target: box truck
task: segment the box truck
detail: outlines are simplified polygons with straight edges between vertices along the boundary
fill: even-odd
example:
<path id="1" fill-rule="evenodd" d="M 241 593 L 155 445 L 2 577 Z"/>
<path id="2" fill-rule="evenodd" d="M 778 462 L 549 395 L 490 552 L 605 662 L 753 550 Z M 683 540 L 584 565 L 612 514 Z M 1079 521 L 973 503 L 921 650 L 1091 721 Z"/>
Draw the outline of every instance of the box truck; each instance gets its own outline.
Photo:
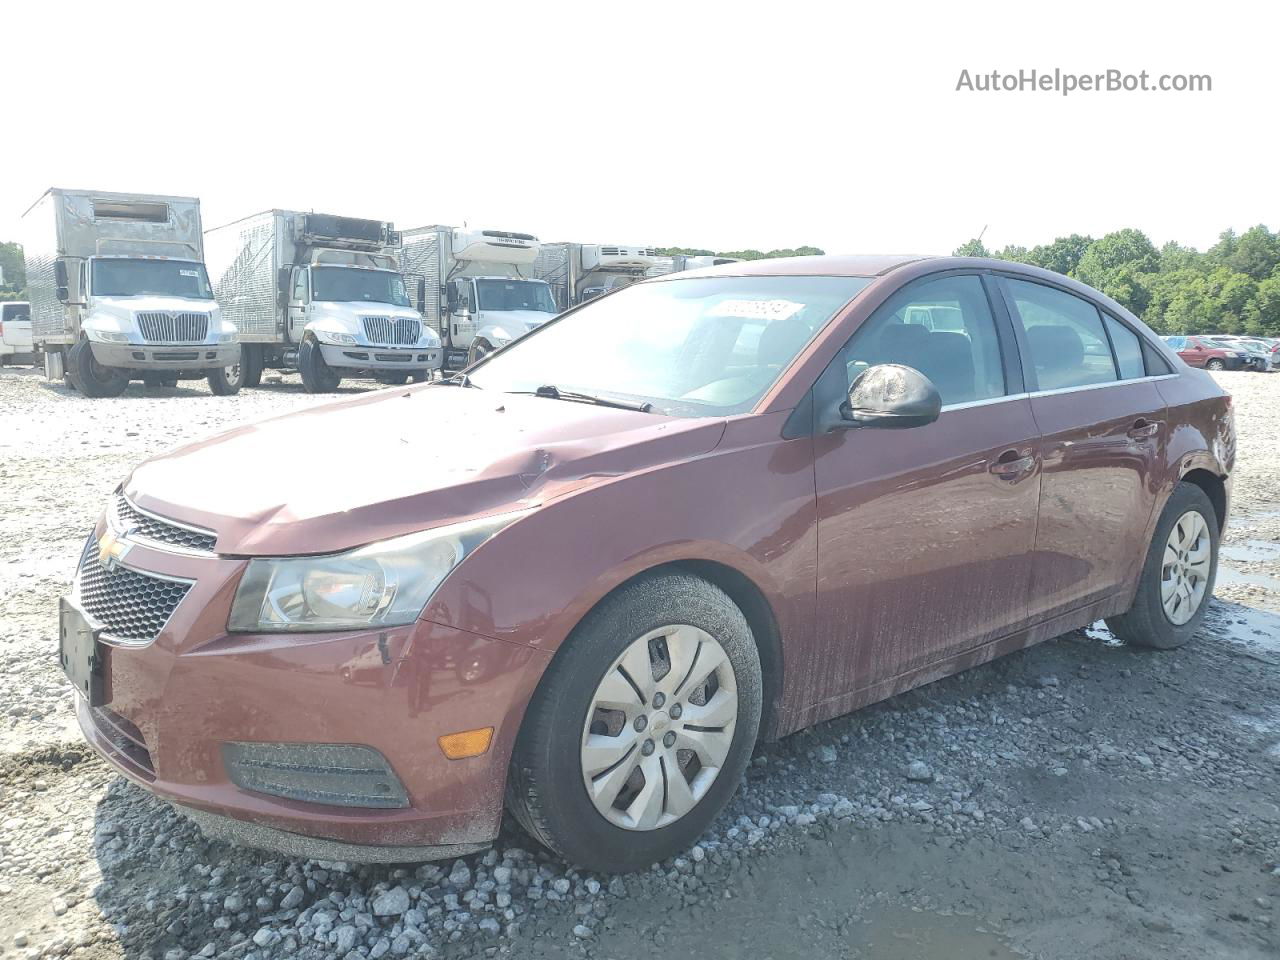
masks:
<path id="1" fill-rule="evenodd" d="M 533 275 L 550 284 L 559 310 L 563 311 L 595 297 L 645 278 L 647 272 L 659 259 L 657 249 L 650 247 L 555 242 L 543 244 L 534 265 Z"/>
<path id="2" fill-rule="evenodd" d="M 46 374 L 51 380 L 64 378 L 87 397 L 119 396 L 133 379 L 141 379 L 150 386 L 172 385 L 182 378 L 206 377 L 214 394 L 233 394 L 238 388 L 234 371 L 240 352 L 235 328 L 221 317 L 204 265 L 199 201 L 195 198 L 53 188 L 48 191 L 22 215 L 22 233 L 34 347 L 44 354 Z"/>
<path id="3" fill-rule="evenodd" d="M 690 255 L 678 254 L 669 256 L 660 256 L 656 258 L 652 266 L 646 270 L 645 277 L 655 277 L 683 271 L 697 269 L 731 263 L 739 262 L 741 258 L 725 257 L 713 255 Z"/>
<path id="4" fill-rule="evenodd" d="M 406 275 L 422 280 L 424 294 L 419 304 L 424 320 L 438 332 L 444 344 L 444 369 L 456 371 L 547 321 L 558 312 L 547 282 L 533 278 L 532 267 L 541 247 L 535 236 L 525 233 L 434 225 L 404 231 L 403 258 Z"/>
<path id="5" fill-rule="evenodd" d="M 441 362 L 441 339 L 416 311 L 400 264 L 401 236 L 390 222 L 284 210 L 268 210 L 207 231 L 204 238 L 215 290 L 226 317 L 239 332 L 241 357 L 238 369 L 242 385 L 259 386 L 263 368 L 298 370 L 308 393 L 334 391 L 344 377 L 367 376 L 392 384 L 429 379 Z"/>

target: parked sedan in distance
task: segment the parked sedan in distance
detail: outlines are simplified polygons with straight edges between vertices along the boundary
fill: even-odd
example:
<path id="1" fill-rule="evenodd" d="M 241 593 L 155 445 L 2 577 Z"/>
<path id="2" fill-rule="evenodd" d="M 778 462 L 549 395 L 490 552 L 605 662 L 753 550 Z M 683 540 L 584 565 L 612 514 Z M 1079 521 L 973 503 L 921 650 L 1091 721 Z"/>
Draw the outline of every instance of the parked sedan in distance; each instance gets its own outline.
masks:
<path id="1" fill-rule="evenodd" d="M 1260 372 L 1268 372 L 1280 367 L 1280 354 L 1275 346 L 1269 342 L 1259 338 L 1236 336 L 1216 336 L 1209 338 L 1225 349 L 1244 350 L 1249 356 L 1249 367 Z"/>
<path id="2" fill-rule="evenodd" d="M 29 303 L 17 301 L 0 302 L 0 366 L 13 358 L 32 355 L 33 345 Z"/>
<path id="3" fill-rule="evenodd" d="M 1214 342 L 1211 337 L 1199 336 L 1166 336 L 1162 339 L 1173 349 L 1182 360 L 1190 366 L 1214 370 L 1240 370 L 1249 365 L 1249 353 L 1243 349 Z"/>
<path id="4" fill-rule="evenodd" d="M 1129 643 L 1162 649 L 1184 645 L 1199 628 L 1213 586 L 1235 452 L 1231 400 L 1207 374 L 1187 366 L 1131 313 L 1093 289 L 1040 268 L 979 258 L 819 257 L 739 263 L 639 282 L 567 312 L 448 381 L 374 393 L 233 430 L 142 463 L 115 493 L 86 543 L 71 594 L 61 601 L 61 653 L 86 739 L 124 775 L 186 811 L 210 834 L 319 859 L 398 862 L 455 856 L 490 844 L 506 807 L 537 841 L 580 866 L 620 872 L 644 868 L 692 844 L 737 788 L 757 738 L 775 738 L 1103 618 Z"/>

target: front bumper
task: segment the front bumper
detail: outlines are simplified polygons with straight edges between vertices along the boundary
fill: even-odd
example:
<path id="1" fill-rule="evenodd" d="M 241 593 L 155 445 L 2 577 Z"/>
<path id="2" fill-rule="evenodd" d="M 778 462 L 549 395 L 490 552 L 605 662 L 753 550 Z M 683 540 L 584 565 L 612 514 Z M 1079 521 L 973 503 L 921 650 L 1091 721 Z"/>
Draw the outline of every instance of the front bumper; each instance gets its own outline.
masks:
<path id="1" fill-rule="evenodd" d="M 95 359 L 100 365 L 116 368 L 130 368 L 148 370 L 202 370 L 223 367 L 239 362 L 240 356 L 240 343 L 187 345 L 133 344 L 110 344 L 90 341 L 90 348 Z"/>
<path id="2" fill-rule="evenodd" d="M 440 369 L 442 361 L 442 351 L 441 347 L 421 348 L 378 347 L 320 344 L 321 355 L 329 367 L 392 372 L 397 371 L 423 371 Z"/>
<path id="3" fill-rule="evenodd" d="M 146 644 L 106 643 L 106 705 L 92 708 L 78 693 L 77 715 L 85 738 L 117 770 L 146 789 L 180 807 L 215 835 L 302 856 L 388 862 L 451 856 L 489 844 L 499 831 L 506 768 L 520 719 L 548 658 L 544 652 L 426 621 L 403 627 L 355 633 L 286 635 L 228 635 L 225 631 L 230 603 L 246 562 L 234 558 L 183 556 L 137 544 L 128 552 L 128 568 L 196 581 L 155 638 Z M 223 745 L 229 742 L 358 744 L 381 752 L 405 788 L 407 807 L 379 808 L 312 803 L 247 790 L 235 785 L 224 764 Z M 468 759 L 448 761 L 436 742 L 441 735 L 488 726 L 496 728 L 488 753 Z"/>

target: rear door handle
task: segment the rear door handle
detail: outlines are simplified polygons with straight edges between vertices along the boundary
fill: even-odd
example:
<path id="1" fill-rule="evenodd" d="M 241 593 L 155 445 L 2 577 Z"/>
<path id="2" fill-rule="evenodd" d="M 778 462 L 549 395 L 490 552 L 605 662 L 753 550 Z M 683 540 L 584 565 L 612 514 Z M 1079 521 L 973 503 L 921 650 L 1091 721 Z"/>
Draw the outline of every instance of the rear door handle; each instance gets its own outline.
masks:
<path id="1" fill-rule="evenodd" d="M 1127 436 L 1133 439 L 1143 439 L 1153 437 L 1158 433 L 1160 425 L 1157 421 L 1149 421 L 1144 418 L 1139 418 L 1127 432 Z"/>
<path id="2" fill-rule="evenodd" d="M 1018 450 L 1007 450 L 989 465 L 989 471 L 993 474 L 1007 479 L 1014 480 L 1035 467 L 1035 456 Z"/>

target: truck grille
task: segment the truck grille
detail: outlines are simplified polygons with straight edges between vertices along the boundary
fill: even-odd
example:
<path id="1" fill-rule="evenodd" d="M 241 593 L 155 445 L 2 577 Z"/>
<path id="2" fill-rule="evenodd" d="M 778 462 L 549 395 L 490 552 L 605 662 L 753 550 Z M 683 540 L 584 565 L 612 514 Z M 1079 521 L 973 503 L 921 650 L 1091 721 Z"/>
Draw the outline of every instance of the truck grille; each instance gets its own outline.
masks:
<path id="1" fill-rule="evenodd" d="M 159 634 L 180 602 L 190 589 L 191 582 L 167 580 L 118 565 L 112 573 L 105 570 L 99 562 L 97 540 L 91 536 L 82 555 L 75 586 L 79 603 L 88 614 L 105 628 L 104 633 L 116 640 L 134 643 L 149 643 Z"/>
<path id="2" fill-rule="evenodd" d="M 123 494 L 117 492 L 112 498 L 110 509 L 114 528 L 122 531 L 131 529 L 137 538 L 199 552 L 213 552 L 216 539 L 214 534 L 174 525 L 152 515 L 141 512 L 131 504 Z"/>
<path id="3" fill-rule="evenodd" d="M 361 318 L 366 338 L 374 345 L 392 345 L 411 346 L 416 345 L 421 335 L 421 322 L 411 318 L 395 318 L 367 316 Z"/>
<path id="4" fill-rule="evenodd" d="M 153 343 L 204 343 L 208 332 L 209 315 L 204 313 L 141 312 L 137 314 L 138 323 L 144 340 Z"/>

